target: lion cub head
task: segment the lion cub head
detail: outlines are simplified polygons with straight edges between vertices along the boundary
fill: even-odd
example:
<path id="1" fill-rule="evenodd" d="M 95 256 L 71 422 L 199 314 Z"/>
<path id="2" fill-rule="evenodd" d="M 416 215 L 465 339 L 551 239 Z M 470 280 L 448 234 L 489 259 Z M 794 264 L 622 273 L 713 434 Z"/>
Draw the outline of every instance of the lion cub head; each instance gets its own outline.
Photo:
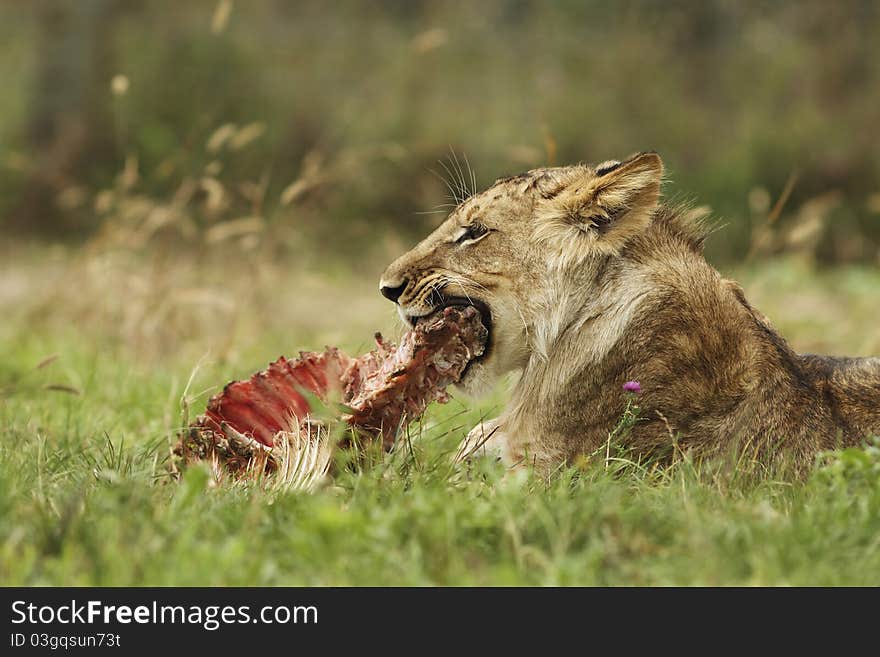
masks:
<path id="1" fill-rule="evenodd" d="M 570 321 L 558 313 L 568 296 L 587 297 L 599 271 L 621 252 L 625 245 L 649 225 L 659 200 L 663 165 L 658 154 L 650 152 L 634 156 L 623 162 L 612 161 L 593 167 L 581 164 L 567 167 L 543 168 L 496 181 L 491 187 L 459 204 L 439 228 L 388 267 L 380 280 L 380 293 L 397 304 L 402 318 L 409 323 L 449 305 L 474 305 L 481 313 L 490 336 L 485 354 L 468 368 L 462 385 L 473 390 L 501 374 L 524 367 L 534 352 L 538 336 L 548 336 L 548 324 Z"/>

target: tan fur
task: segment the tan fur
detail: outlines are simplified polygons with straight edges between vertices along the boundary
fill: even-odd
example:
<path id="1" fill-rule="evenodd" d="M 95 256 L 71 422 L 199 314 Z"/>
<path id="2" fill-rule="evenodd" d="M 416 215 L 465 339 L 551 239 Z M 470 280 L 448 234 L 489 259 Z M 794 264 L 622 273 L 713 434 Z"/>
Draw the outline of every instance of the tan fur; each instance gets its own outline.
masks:
<path id="1" fill-rule="evenodd" d="M 490 349 L 486 357 L 469 368 L 464 387 L 478 390 L 505 372 L 521 372 L 509 405 L 501 417 L 475 429 L 468 438 L 471 445 L 487 437 L 485 448 L 511 463 L 530 462 L 544 471 L 600 449 L 625 410 L 626 398 L 621 385 L 630 379 L 641 382 L 639 419 L 623 442 L 637 455 L 672 454 L 673 443 L 699 457 L 746 451 L 762 464 L 781 460 L 803 473 L 819 450 L 855 444 L 871 434 L 880 434 L 880 359 L 833 359 L 795 354 L 764 317 L 749 305 L 739 284 L 722 278 L 703 258 L 702 245 L 706 232 L 699 212 L 659 205 L 663 166 L 656 153 L 642 153 L 622 162 L 539 169 L 504 179 L 460 204 L 435 232 L 388 267 L 379 285 L 403 290 L 398 300 L 403 317 L 427 315 L 454 296 L 486 304 L 491 313 Z M 489 229 L 475 239 L 459 241 L 470 225 Z"/>

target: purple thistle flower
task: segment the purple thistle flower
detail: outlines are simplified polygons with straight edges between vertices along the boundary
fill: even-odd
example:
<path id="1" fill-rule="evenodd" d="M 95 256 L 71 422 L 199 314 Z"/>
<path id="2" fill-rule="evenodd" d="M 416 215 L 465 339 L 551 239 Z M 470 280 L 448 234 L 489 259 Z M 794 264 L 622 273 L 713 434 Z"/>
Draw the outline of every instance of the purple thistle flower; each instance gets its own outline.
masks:
<path id="1" fill-rule="evenodd" d="M 628 381 L 623 384 L 623 390 L 627 392 L 636 393 L 641 392 L 641 386 L 638 381 L 632 380 L 634 381 Z"/>

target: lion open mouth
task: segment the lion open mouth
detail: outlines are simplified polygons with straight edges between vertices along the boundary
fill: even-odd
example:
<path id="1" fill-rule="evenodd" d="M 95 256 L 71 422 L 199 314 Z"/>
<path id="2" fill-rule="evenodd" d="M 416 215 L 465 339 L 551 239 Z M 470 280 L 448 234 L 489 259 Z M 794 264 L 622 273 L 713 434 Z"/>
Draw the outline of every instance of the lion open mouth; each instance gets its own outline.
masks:
<path id="1" fill-rule="evenodd" d="M 420 316 L 402 315 L 409 326 L 415 328 L 421 323 L 430 322 L 448 308 L 456 308 L 462 311 L 468 308 L 476 310 L 479 314 L 480 321 L 486 332 L 481 355 L 473 358 L 471 362 L 479 361 L 487 357 L 491 348 L 492 326 L 492 314 L 487 304 L 481 300 L 468 297 L 448 296 L 437 293 L 435 299 L 436 304 L 434 310 L 427 314 Z"/>
<path id="2" fill-rule="evenodd" d="M 487 303 L 477 299 L 453 296 L 438 295 L 436 309 L 427 315 L 419 317 L 406 317 L 410 326 L 417 327 L 421 324 L 430 323 L 440 316 L 448 309 L 452 308 L 464 313 L 468 313 L 469 321 L 473 321 L 472 311 L 477 311 L 479 318 L 479 322 L 483 329 L 482 347 L 479 354 L 469 359 L 461 373 L 458 380 L 464 379 L 468 369 L 473 363 L 483 360 L 488 356 L 491 349 L 492 340 L 492 315 Z"/>

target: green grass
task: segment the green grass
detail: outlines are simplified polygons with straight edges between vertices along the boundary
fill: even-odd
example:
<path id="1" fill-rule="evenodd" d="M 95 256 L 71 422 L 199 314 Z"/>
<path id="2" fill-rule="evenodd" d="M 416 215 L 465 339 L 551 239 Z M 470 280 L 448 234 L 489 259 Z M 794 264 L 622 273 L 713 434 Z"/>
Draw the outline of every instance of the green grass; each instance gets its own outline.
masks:
<path id="1" fill-rule="evenodd" d="M 480 416 L 503 403 L 503 391 L 483 402 L 461 399 L 432 409 L 399 450 L 356 472 L 347 472 L 314 494 L 283 493 L 251 487 L 213 488 L 205 468 L 189 469 L 179 484 L 168 480 L 164 465 L 170 438 L 181 421 L 180 395 L 204 347 L 230 342 L 220 322 L 198 323 L 189 306 L 162 314 L 164 325 L 146 329 L 150 311 L 129 326 L 121 319 L 137 301 L 121 272 L 158 277 L 160 269 L 126 261 L 110 277 L 63 259 L 60 275 L 46 258 L 7 266 L 28 274 L 20 289 L 0 289 L 4 322 L 0 327 L 0 583 L 7 585 L 408 585 L 880 585 L 880 448 L 870 447 L 826 456 L 806 482 L 760 481 L 684 461 L 670 467 L 647 469 L 595 459 L 544 481 L 525 474 L 508 476 L 493 464 L 453 467 L 450 457 L 462 435 Z M 741 272 L 748 294 L 805 349 L 833 339 L 839 352 L 861 347 L 877 350 L 878 329 L 872 323 L 880 272 L 857 268 L 819 274 L 792 262 Z M 316 312 L 294 324 L 285 298 L 269 311 L 266 299 L 241 297 L 233 314 L 247 315 L 234 331 L 236 349 L 218 351 L 196 372 L 192 393 L 263 366 L 276 352 L 337 340 L 355 351 L 368 327 L 393 324 L 381 299 L 351 315 Z M 844 305 L 849 311 L 832 318 L 836 333 L 813 332 L 797 304 L 813 298 L 813 320 L 822 328 L 824 303 Z M 373 289 L 372 281 L 328 282 L 343 306 Z M 68 280 L 64 301 L 45 294 L 46 281 Z M 183 268 L 174 279 L 185 288 L 188 274 Z M 37 364 L 53 353 L 59 358 L 38 369 Z M 93 300 L 84 314 L 77 296 Z M 196 413 L 204 405 L 204 394 L 192 402 Z M 300 281 L 302 272 L 277 275 Z M 74 387 L 79 394 L 46 386 Z"/>

